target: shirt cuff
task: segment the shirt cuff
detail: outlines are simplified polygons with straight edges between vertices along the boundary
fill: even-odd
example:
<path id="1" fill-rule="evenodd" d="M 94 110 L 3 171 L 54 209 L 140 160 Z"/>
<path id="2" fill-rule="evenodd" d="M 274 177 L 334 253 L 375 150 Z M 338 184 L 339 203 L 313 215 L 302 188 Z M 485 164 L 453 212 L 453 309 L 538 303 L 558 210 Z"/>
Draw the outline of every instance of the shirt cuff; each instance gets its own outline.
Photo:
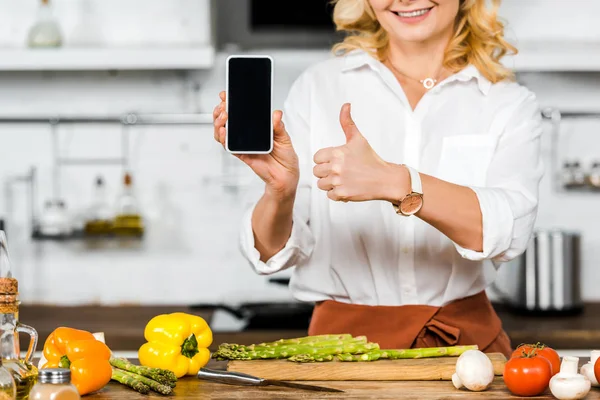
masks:
<path id="1" fill-rule="evenodd" d="M 314 239 L 307 224 L 299 218 L 294 213 L 293 218 L 291 234 L 284 248 L 275 254 L 268 260 L 264 262 L 260 260 L 260 254 L 255 246 L 253 229 L 252 228 L 252 215 L 255 207 L 251 207 L 243 217 L 243 223 L 241 235 L 241 250 L 243 254 L 257 273 L 261 275 L 268 275 L 296 266 L 309 257 L 314 247 Z"/>
<path id="2" fill-rule="evenodd" d="M 478 261 L 496 258 L 509 249 L 511 244 L 514 225 L 514 216 L 508 200 L 501 189 L 485 188 L 477 188 L 471 187 L 478 199 L 480 206 L 482 216 L 483 232 L 483 250 L 480 252 L 466 249 L 454 243 L 455 248 L 462 257 L 469 260 Z"/>

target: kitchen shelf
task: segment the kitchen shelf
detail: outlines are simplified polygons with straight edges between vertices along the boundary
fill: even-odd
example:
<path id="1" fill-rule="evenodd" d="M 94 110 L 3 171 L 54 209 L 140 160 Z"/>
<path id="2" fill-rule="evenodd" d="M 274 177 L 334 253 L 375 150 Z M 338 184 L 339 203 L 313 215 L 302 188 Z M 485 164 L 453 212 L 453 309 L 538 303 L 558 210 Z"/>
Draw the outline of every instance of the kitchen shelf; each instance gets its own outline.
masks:
<path id="1" fill-rule="evenodd" d="M 513 69 L 518 72 L 569 72 L 600 71 L 600 42 L 561 42 L 525 41 L 521 43 L 517 42 L 512 42 L 518 49 L 520 53 L 515 56 L 507 56 L 501 60 L 505 66 Z"/>
<path id="2" fill-rule="evenodd" d="M 98 234 L 90 235 L 86 234 L 82 231 L 75 231 L 70 234 L 54 235 L 46 235 L 36 229 L 31 233 L 31 238 L 36 241 L 57 241 L 61 242 L 74 240 L 78 241 L 83 240 L 108 240 L 125 241 L 142 240 L 145 234 L 127 235 L 105 234 Z"/>
<path id="3" fill-rule="evenodd" d="M 207 45 L 196 47 L 142 48 L 69 48 L 43 49 L 0 49 L 0 71 L 55 71 L 110 70 L 162 70 L 169 69 L 186 70 L 211 68 L 215 60 L 215 51 L 213 47 Z"/>

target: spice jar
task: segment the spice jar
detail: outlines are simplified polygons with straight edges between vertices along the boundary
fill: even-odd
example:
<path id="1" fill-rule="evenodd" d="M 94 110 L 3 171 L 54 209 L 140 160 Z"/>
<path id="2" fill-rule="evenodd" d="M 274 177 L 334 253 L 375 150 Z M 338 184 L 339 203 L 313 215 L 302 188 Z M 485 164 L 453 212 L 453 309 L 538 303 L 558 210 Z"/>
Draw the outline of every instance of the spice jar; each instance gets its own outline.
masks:
<path id="1" fill-rule="evenodd" d="M 31 390 L 29 400 L 80 400 L 81 398 L 76 388 L 71 382 L 71 373 L 69 369 L 59 368 L 48 368 L 39 370 L 38 380 Z"/>

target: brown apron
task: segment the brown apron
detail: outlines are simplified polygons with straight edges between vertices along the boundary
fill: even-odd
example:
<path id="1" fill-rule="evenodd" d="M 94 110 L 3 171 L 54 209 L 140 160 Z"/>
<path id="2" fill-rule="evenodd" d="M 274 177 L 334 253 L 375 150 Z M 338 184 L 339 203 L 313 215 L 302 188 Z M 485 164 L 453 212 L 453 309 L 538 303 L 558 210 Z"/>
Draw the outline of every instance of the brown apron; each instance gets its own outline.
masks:
<path id="1" fill-rule="evenodd" d="M 455 301 L 442 307 L 421 305 L 385 306 L 375 306 L 348 304 L 329 300 L 318 303 L 315 307 L 309 329 L 309 335 L 350 333 L 355 336 L 367 336 L 369 341 L 378 343 L 381 348 L 394 349 L 449 346 L 460 345 L 478 345 L 480 350 L 487 353 L 494 352 L 503 353 L 508 359 L 512 351 L 509 337 L 502 328 L 501 322 L 484 291 L 478 294 Z"/>

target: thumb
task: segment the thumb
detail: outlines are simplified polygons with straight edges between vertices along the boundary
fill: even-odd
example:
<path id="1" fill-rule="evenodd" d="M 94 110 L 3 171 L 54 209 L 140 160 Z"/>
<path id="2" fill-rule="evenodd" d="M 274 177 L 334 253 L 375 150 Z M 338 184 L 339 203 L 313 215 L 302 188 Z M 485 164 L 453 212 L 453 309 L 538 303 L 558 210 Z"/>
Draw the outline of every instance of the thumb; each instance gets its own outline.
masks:
<path id="1" fill-rule="evenodd" d="M 340 118 L 340 123 L 344 132 L 346 137 L 346 141 L 349 142 L 354 138 L 361 135 L 358 129 L 351 116 L 351 107 L 350 103 L 346 103 L 341 107 Z"/>
<path id="2" fill-rule="evenodd" d="M 288 136 L 284 124 L 282 120 L 283 115 L 282 111 L 278 110 L 273 113 L 273 130 L 274 138 L 276 139 L 280 139 L 287 138 Z"/>

